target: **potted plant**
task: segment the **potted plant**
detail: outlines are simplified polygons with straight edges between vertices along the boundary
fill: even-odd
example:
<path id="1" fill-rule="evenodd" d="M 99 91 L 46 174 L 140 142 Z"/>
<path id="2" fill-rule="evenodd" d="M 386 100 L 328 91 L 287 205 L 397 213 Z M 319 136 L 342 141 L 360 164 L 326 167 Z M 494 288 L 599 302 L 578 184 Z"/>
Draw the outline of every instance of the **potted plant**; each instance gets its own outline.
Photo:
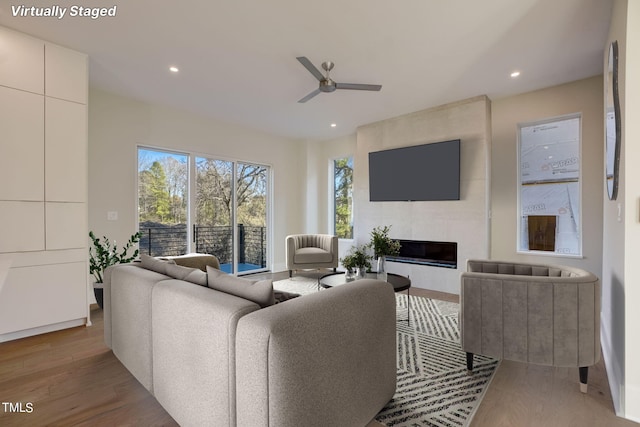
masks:
<path id="1" fill-rule="evenodd" d="M 121 251 L 118 251 L 117 246 L 114 240 L 113 245 L 105 235 L 101 239 L 96 237 L 91 230 L 89 234 L 93 246 L 89 248 L 89 259 L 90 273 L 95 277 L 94 290 L 96 301 L 101 309 L 103 306 L 103 275 L 106 268 L 112 265 L 132 262 L 138 255 L 140 251 L 136 248 L 132 255 L 128 256 L 128 252 L 140 239 L 141 235 L 139 232 L 132 235 L 124 246 Z"/>
<path id="2" fill-rule="evenodd" d="M 361 246 L 352 247 L 349 252 L 341 261 L 343 265 L 347 270 L 347 276 L 352 275 L 355 270 L 358 277 L 364 277 L 365 272 L 371 269 L 371 264 L 372 256 L 367 252 L 368 246 L 366 245 L 359 245 Z"/>
<path id="3" fill-rule="evenodd" d="M 371 233 L 371 240 L 370 245 L 373 249 L 375 255 L 378 260 L 377 269 L 378 274 L 386 274 L 386 257 L 391 256 L 398 255 L 400 250 L 400 245 L 399 241 L 390 238 L 388 234 L 392 226 L 380 226 L 373 229 Z"/>

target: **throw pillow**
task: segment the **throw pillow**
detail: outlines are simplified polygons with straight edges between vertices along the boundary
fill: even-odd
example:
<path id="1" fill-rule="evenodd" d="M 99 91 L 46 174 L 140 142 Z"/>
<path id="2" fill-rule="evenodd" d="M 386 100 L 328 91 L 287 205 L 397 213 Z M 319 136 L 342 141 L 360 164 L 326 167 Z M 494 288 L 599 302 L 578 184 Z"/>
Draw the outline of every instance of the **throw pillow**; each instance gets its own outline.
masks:
<path id="1" fill-rule="evenodd" d="M 207 266 L 208 286 L 213 289 L 243 298 L 256 303 L 262 308 L 275 304 L 272 280 L 253 281 L 229 275 L 210 266 Z"/>
<path id="2" fill-rule="evenodd" d="M 186 267 L 175 264 L 168 264 L 166 267 L 166 273 L 167 275 L 176 279 L 182 280 L 197 284 L 203 286 L 207 286 L 207 274 L 199 269 Z"/>
<path id="3" fill-rule="evenodd" d="M 156 258 L 143 254 L 140 255 L 142 267 L 146 269 L 154 271 L 166 275 L 166 269 L 167 265 L 171 264 L 175 264 L 175 262 L 168 260 L 160 260 Z"/>

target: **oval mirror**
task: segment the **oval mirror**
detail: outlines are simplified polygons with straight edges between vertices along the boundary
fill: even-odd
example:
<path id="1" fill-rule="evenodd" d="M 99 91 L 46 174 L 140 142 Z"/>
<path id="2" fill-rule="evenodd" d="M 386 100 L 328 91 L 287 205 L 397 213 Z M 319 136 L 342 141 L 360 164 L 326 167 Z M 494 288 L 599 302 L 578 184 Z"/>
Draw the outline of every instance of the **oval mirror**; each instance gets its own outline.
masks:
<path id="1" fill-rule="evenodd" d="M 617 196 L 621 130 L 620 121 L 620 109 L 618 91 L 618 45 L 617 41 L 613 41 L 610 45 L 608 59 L 608 69 L 606 75 L 606 95 L 605 121 L 606 135 L 605 142 L 606 164 L 606 181 L 608 196 L 610 200 L 615 200 Z"/>

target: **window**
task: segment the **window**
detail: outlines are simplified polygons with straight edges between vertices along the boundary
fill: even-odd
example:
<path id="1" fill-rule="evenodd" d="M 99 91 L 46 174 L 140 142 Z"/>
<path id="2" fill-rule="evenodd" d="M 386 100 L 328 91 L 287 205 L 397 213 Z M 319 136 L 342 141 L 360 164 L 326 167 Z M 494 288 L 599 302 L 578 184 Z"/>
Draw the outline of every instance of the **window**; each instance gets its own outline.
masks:
<path id="1" fill-rule="evenodd" d="M 153 256 L 162 255 L 178 255 L 186 253 L 188 244 L 187 227 L 188 173 L 188 156 L 185 154 L 139 148 L 138 153 L 138 211 L 139 229 L 141 236 L 139 247 L 141 253 Z"/>
<path id="2" fill-rule="evenodd" d="M 580 256 L 582 252 L 581 233 L 580 142 L 581 117 L 577 114 L 519 126 L 519 210 L 518 251 L 523 252 Z"/>
<path id="3" fill-rule="evenodd" d="M 151 256 L 178 255 L 193 252 L 214 254 L 219 260 L 222 270 L 229 273 L 244 273 L 265 270 L 267 265 L 267 246 L 270 241 L 267 233 L 269 197 L 269 170 L 267 166 L 209 158 L 144 148 L 138 148 L 138 195 L 139 229 L 141 233 L 140 251 Z"/>
<path id="4" fill-rule="evenodd" d="M 334 217 L 334 232 L 339 238 L 346 239 L 353 239 L 353 233 L 353 157 L 345 157 L 333 160 L 333 195 Z"/>

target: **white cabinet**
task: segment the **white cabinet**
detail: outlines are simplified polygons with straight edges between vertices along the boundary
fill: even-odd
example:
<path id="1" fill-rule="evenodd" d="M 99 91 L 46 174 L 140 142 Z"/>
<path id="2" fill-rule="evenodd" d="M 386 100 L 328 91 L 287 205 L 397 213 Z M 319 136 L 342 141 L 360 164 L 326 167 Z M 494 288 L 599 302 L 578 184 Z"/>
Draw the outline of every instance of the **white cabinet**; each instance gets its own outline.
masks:
<path id="1" fill-rule="evenodd" d="M 57 250 L 79 248 L 86 248 L 88 236 L 87 227 L 87 215 L 85 203 L 62 203 L 46 202 L 46 250 Z"/>
<path id="2" fill-rule="evenodd" d="M 37 39 L 0 27 L 0 85 L 40 94 L 44 94 L 44 43 Z"/>
<path id="3" fill-rule="evenodd" d="M 75 319 L 86 317 L 86 262 L 74 262 L 74 263 L 42 265 L 10 269 L 1 291 L 3 296 L 0 300 L 0 311 L 2 318 L 0 325 L 0 336 L 17 331 L 22 331 L 47 325 L 53 325 Z"/>
<path id="4" fill-rule="evenodd" d="M 22 201 L 12 201 L 0 200 L 0 253 L 22 252 L 35 251 L 41 251 L 45 249 L 45 223 L 44 202 Z"/>
<path id="5" fill-rule="evenodd" d="M 83 104 L 87 104 L 88 92 L 88 88 L 87 55 L 46 42 L 45 49 L 46 70 L 45 79 L 46 96 L 72 101 Z"/>
<path id="6" fill-rule="evenodd" d="M 87 105 L 47 97 L 45 112 L 45 155 L 46 201 L 72 202 L 86 202 L 87 192 Z"/>
<path id="7" fill-rule="evenodd" d="M 19 200 L 42 201 L 44 196 L 44 96 L 15 89 L 0 86 L 0 151 L 0 200 Z"/>
<path id="8" fill-rule="evenodd" d="M 0 342 L 87 323 L 88 317 L 87 278 L 88 274 L 87 257 L 88 232 L 87 201 L 87 56 L 83 54 L 0 27 L 0 183 L 0 302 Z"/>

